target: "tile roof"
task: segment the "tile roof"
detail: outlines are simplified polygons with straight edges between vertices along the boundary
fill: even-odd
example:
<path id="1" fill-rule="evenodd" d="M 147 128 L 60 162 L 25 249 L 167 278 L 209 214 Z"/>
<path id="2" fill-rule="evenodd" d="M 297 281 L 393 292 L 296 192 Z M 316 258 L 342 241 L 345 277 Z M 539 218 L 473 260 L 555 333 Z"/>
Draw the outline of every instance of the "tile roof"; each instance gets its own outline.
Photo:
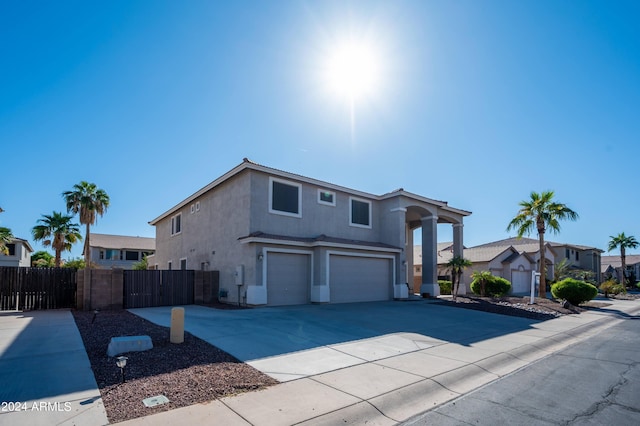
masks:
<path id="1" fill-rule="evenodd" d="M 617 268 L 621 267 L 621 257 L 618 255 L 613 255 L 611 256 L 601 256 L 601 267 L 603 271 L 609 266 L 612 266 L 613 268 Z M 628 266 L 640 263 L 640 255 L 625 255 L 625 262 L 627 266 Z"/>
<path id="2" fill-rule="evenodd" d="M 105 234 L 91 233 L 90 236 L 90 246 L 93 247 L 120 249 L 130 249 L 151 251 L 155 251 L 155 238 L 114 235 Z"/>
<path id="3" fill-rule="evenodd" d="M 310 244 L 322 242 L 350 245 L 364 246 L 368 247 L 385 248 L 397 250 L 401 248 L 380 242 L 374 242 L 357 240 L 333 237 L 322 234 L 314 237 L 296 237 L 274 234 L 270 234 L 259 231 L 258 232 L 254 232 L 246 236 L 238 238 L 240 241 L 252 238 L 256 238 L 273 240 L 290 241 L 306 243 Z"/>

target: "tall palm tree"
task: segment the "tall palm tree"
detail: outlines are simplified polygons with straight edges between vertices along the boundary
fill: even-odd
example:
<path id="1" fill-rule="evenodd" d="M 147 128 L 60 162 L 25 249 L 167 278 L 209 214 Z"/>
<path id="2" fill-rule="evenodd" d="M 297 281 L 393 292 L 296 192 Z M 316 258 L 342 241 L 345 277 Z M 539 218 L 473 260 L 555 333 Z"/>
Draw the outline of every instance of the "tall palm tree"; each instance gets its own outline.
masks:
<path id="1" fill-rule="evenodd" d="M 574 221 L 578 219 L 578 214 L 564 204 L 553 201 L 554 191 L 544 191 L 540 194 L 532 190 L 530 196 L 530 200 L 521 201 L 519 204 L 521 208 L 516 216 L 512 219 L 507 228 L 507 231 L 515 229 L 519 239 L 525 234 L 530 234 L 533 230 L 537 230 L 539 238 L 539 247 L 540 261 L 538 270 L 540 274 L 539 297 L 546 298 L 546 286 L 545 265 L 546 253 L 544 240 L 544 236 L 547 229 L 557 234 L 560 229 L 560 220 L 570 220 Z"/>
<path id="2" fill-rule="evenodd" d="M 103 216 L 107 209 L 110 201 L 109 197 L 105 191 L 99 188 L 93 183 L 82 181 L 78 184 L 74 185 L 72 191 L 66 191 L 62 194 L 66 202 L 67 212 L 79 213 L 80 223 L 86 226 L 85 240 L 83 252 L 86 266 L 90 269 L 90 226 L 96 224 L 98 215 Z"/>
<path id="3" fill-rule="evenodd" d="M 460 281 L 465 268 L 472 266 L 471 261 L 460 256 L 454 256 L 447 264 L 447 268 L 451 271 L 452 277 L 452 293 L 454 302 L 457 298 L 457 295 L 459 288 Z"/>
<path id="4" fill-rule="evenodd" d="M 70 251 L 73 244 L 83 239 L 79 230 L 79 225 L 71 222 L 74 216 L 68 216 L 55 211 L 50 215 L 41 215 L 44 217 L 38 220 L 39 225 L 36 225 L 32 230 L 32 235 L 35 241 L 43 241 L 44 246 L 51 246 L 55 251 L 55 267 L 61 267 L 61 253 L 64 251 Z"/>
<path id="5" fill-rule="evenodd" d="M 608 247 L 608 251 L 612 251 L 619 247 L 621 255 L 622 279 L 622 284 L 625 285 L 627 284 L 626 273 L 626 249 L 629 248 L 633 249 L 637 248 L 639 244 L 634 236 L 626 236 L 623 232 L 615 236 L 610 236 L 611 240 L 609 242 Z"/>
<path id="6" fill-rule="evenodd" d="M 4 227 L 0 227 L 0 253 L 7 255 L 9 253 L 7 245 L 8 244 L 12 241 L 14 237 L 12 233 L 11 229 Z"/>

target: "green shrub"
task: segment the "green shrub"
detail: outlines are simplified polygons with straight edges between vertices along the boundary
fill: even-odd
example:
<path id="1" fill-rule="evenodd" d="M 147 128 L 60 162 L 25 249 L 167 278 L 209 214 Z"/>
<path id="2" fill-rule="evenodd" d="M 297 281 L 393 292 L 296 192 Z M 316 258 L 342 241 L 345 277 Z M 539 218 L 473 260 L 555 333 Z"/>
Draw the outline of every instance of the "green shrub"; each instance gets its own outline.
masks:
<path id="1" fill-rule="evenodd" d="M 620 284 L 616 281 L 611 279 L 602 283 L 599 287 L 600 291 L 604 293 L 606 298 L 610 294 L 616 295 L 622 293 L 626 293 L 626 289 L 625 289 L 624 285 Z"/>
<path id="2" fill-rule="evenodd" d="M 440 289 L 440 294 L 443 295 L 451 295 L 452 293 L 452 282 L 448 280 L 438 280 L 438 282 Z"/>
<path id="3" fill-rule="evenodd" d="M 598 293 L 598 291 L 596 287 L 583 281 L 576 280 L 572 278 L 567 278 L 555 284 L 551 287 L 551 292 L 553 297 L 559 299 L 565 299 L 570 303 L 577 306 L 581 303 L 588 301 L 596 297 Z"/>
<path id="4" fill-rule="evenodd" d="M 501 277 L 491 275 L 490 277 L 483 277 L 486 281 L 485 288 L 485 292 L 487 296 L 495 297 L 499 297 L 504 295 L 508 293 L 511 289 L 511 283 L 507 280 Z M 471 289 L 474 294 L 481 295 L 481 286 L 480 279 L 474 279 L 471 284 Z"/>

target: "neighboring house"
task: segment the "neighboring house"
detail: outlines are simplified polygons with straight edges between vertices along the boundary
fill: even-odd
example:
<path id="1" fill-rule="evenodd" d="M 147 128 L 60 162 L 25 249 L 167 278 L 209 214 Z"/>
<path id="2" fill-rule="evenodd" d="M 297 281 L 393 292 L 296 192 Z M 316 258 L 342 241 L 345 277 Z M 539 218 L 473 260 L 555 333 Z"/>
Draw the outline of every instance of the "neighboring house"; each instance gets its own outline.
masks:
<path id="1" fill-rule="evenodd" d="M 522 294 L 530 292 L 531 278 L 531 272 L 539 270 L 539 240 L 528 238 L 517 238 L 513 237 L 464 249 L 464 257 L 472 262 L 473 266 L 465 270 L 461 285 L 461 292 L 470 290 L 471 274 L 476 271 L 486 270 L 497 276 L 502 277 L 512 282 L 512 294 Z M 555 265 L 566 258 L 570 263 L 570 268 L 592 271 L 596 280 L 600 278 L 600 256 L 603 251 L 598 248 L 546 241 L 546 263 L 547 279 L 553 279 Z M 451 243 L 441 243 L 441 248 L 438 253 L 438 276 L 447 277 L 451 275 L 445 264 L 452 258 Z"/>
<path id="2" fill-rule="evenodd" d="M 615 256 L 602 256 L 601 261 L 602 281 L 612 278 L 620 282 L 621 280 L 621 270 L 622 264 L 620 255 Z M 626 276 L 629 278 L 635 277 L 636 281 L 640 280 L 640 255 L 626 255 L 625 261 L 627 272 Z"/>
<path id="3" fill-rule="evenodd" d="M 31 254 L 33 250 L 28 241 L 18 238 L 13 238 L 10 243 L 6 244 L 8 255 L 0 254 L 0 266 L 27 267 L 31 267 Z"/>
<path id="4" fill-rule="evenodd" d="M 102 268 L 113 268 L 132 269 L 134 264 L 141 261 L 145 255 L 152 255 L 155 251 L 155 238 L 125 236 L 91 233 L 90 236 L 90 261 Z"/>
<path id="5" fill-rule="evenodd" d="M 446 202 L 433 200 L 400 189 L 383 195 L 375 195 L 260 165 L 245 159 L 242 163 L 150 222 L 156 229 L 156 253 L 150 266 L 160 269 L 207 269 L 220 271 L 221 300 L 228 302 L 243 302 L 250 305 L 278 305 L 372 301 L 408 297 L 408 282 L 413 282 L 413 229 L 426 226 L 422 241 L 422 257 L 431 261 L 425 265 L 421 290 L 432 295 L 439 294 L 436 265 L 438 223 L 448 223 L 453 226 L 455 250 L 462 250 L 462 219 L 471 213 L 448 206 Z"/>

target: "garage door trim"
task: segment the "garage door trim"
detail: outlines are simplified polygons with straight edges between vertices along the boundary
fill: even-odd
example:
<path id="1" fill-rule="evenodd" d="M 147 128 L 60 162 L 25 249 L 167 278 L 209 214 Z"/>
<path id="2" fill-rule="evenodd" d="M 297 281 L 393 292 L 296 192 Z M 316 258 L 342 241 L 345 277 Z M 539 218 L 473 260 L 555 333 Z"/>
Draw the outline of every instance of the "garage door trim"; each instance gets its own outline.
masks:
<path id="1" fill-rule="evenodd" d="M 292 249 L 276 248 L 263 248 L 261 253 L 263 261 L 262 270 L 262 283 L 266 292 L 267 288 L 268 254 L 269 253 L 301 254 L 310 256 L 310 286 L 314 286 L 314 270 L 313 251 Z"/>
<path id="2" fill-rule="evenodd" d="M 365 253 L 360 253 L 344 251 L 336 251 L 328 250 L 326 253 L 326 282 L 330 292 L 332 283 L 331 282 L 331 256 L 334 255 L 336 256 L 353 257 L 373 259 L 382 259 L 391 261 L 391 282 L 389 283 L 391 287 L 391 294 L 394 294 L 394 290 L 396 285 L 396 257 L 393 255 L 389 255 Z"/>

